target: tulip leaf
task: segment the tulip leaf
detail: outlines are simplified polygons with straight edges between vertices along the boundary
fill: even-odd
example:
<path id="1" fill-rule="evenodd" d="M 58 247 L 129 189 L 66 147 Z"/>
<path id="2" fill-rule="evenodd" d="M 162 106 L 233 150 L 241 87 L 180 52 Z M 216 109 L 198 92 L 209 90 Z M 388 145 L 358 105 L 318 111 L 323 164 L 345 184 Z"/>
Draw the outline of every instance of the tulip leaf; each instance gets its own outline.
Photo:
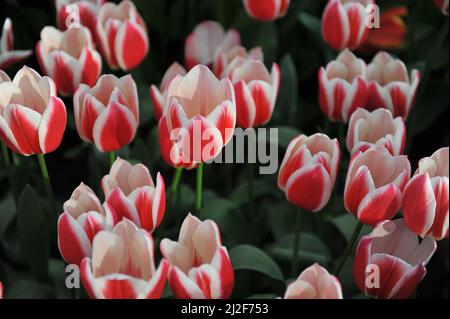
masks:
<path id="1" fill-rule="evenodd" d="M 298 109 L 299 105 L 298 106 L 299 95 L 298 97 L 299 88 L 297 72 L 294 62 L 290 54 L 286 54 L 282 59 L 280 64 L 281 80 L 280 90 L 276 108 L 275 109 L 276 111 L 275 118 L 283 123 L 289 123 L 294 125 L 297 117 L 300 113 Z"/>

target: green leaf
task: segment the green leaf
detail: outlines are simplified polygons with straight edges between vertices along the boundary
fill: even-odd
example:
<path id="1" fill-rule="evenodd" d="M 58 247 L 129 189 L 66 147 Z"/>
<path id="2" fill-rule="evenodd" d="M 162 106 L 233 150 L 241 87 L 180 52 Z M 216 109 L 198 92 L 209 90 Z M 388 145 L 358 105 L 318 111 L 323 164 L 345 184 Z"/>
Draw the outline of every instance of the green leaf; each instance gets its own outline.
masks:
<path id="1" fill-rule="evenodd" d="M 277 103 L 275 114 L 276 118 L 283 123 L 295 124 L 297 117 L 300 114 L 299 109 L 298 98 L 299 87 L 296 67 L 290 55 L 286 54 L 282 59 L 280 64 L 281 80 L 281 84 L 280 88 L 279 97 Z"/>
<path id="2" fill-rule="evenodd" d="M 277 145 L 283 149 L 286 149 L 291 141 L 300 134 L 299 130 L 293 127 L 285 126 L 284 126 L 275 127 L 278 129 L 278 137 L 274 140 L 270 140 L 270 143 L 276 143 Z"/>
<path id="3" fill-rule="evenodd" d="M 344 237 L 347 242 L 351 239 L 353 232 L 354 231 L 358 221 L 357 220 L 353 215 L 350 214 L 346 214 L 332 219 L 331 222 L 341 233 Z M 370 232 L 370 227 L 366 226 L 364 226 L 360 234 L 360 237 Z"/>
<path id="4" fill-rule="evenodd" d="M 247 245 L 240 245 L 233 248 L 230 252 L 230 256 L 234 270 L 249 270 L 258 272 L 263 274 L 275 280 L 284 281 L 284 277 L 282 272 L 278 265 L 274 262 L 272 258 L 263 251 L 253 246 Z"/>

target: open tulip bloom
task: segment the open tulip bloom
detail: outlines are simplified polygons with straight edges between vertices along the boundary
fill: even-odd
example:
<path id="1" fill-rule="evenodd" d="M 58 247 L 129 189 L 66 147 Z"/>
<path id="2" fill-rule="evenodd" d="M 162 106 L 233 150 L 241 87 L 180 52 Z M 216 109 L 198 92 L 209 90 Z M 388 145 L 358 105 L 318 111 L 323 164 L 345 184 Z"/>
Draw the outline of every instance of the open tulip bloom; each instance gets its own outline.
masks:
<path id="1" fill-rule="evenodd" d="M 31 56 L 32 52 L 31 50 L 14 50 L 14 39 L 12 23 L 10 18 L 6 18 L 4 22 L 3 27 L 0 34 L 0 69 L 6 69 L 19 62 Z"/>
<path id="2" fill-rule="evenodd" d="M 227 45 L 220 45 L 216 51 L 213 66 L 213 70 L 217 77 L 221 78 L 225 76 L 227 71 L 230 65 L 236 58 L 240 57 L 246 59 L 263 61 L 264 57 L 263 52 L 261 47 L 255 47 L 249 51 L 241 45 L 237 45 L 233 47 L 227 47 Z"/>
<path id="3" fill-rule="evenodd" d="M 264 21 L 271 21 L 279 18 L 285 16 L 289 8 L 290 0 L 243 0 L 244 5 L 245 9 L 249 15 L 253 18 L 257 20 Z"/>
<path id="4" fill-rule="evenodd" d="M 71 27 L 78 27 L 77 23 L 86 26 L 91 32 L 95 31 L 96 22 L 96 18 L 100 10 L 101 5 L 107 1 L 105 0 L 55 0 L 55 7 L 57 15 L 57 25 L 60 30 L 65 30 Z"/>

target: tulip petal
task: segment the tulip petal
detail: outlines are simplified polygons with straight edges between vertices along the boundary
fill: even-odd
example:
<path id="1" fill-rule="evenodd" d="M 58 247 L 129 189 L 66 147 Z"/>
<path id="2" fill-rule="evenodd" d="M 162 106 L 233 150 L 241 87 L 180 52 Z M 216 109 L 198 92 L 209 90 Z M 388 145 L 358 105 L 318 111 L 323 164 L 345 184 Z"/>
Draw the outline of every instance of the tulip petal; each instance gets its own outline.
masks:
<path id="1" fill-rule="evenodd" d="M 394 184 L 389 184 L 373 191 L 366 195 L 359 205 L 357 215 L 358 220 L 362 223 L 370 225 L 374 225 L 383 220 L 390 220 L 399 210 L 401 206 L 401 191 Z"/>
<path id="2" fill-rule="evenodd" d="M 202 291 L 194 281 L 192 281 L 189 277 L 176 267 L 171 266 L 169 272 L 168 278 L 170 287 L 174 294 L 177 299 L 205 299 L 205 296 Z"/>
<path id="3" fill-rule="evenodd" d="M 39 128 L 38 130 L 40 147 L 43 153 L 49 153 L 53 151 L 58 148 L 61 143 L 66 126 L 67 120 L 66 109 L 64 104 L 62 100 L 56 97 L 51 97 L 48 105 L 40 120 Z"/>
<path id="4" fill-rule="evenodd" d="M 126 21 L 120 28 L 115 39 L 115 45 L 116 57 L 119 65 L 122 70 L 129 70 L 138 66 L 147 54 L 149 49 L 149 43 L 147 34 L 143 28 L 134 22 Z M 132 47 L 132 50 L 128 49 Z"/>
<path id="5" fill-rule="evenodd" d="M 90 241 L 82 226 L 68 213 L 63 213 L 58 220 L 58 244 L 59 250 L 62 256 L 67 263 L 72 264 L 80 265 L 80 264 L 84 257 L 91 255 L 92 246 Z"/>

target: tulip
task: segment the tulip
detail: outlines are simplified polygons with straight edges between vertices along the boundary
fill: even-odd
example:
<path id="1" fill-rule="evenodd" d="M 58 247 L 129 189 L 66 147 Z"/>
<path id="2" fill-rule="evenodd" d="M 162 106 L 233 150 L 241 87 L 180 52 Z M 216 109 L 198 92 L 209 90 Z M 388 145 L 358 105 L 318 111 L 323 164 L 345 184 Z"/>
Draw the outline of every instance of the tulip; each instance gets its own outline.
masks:
<path id="1" fill-rule="evenodd" d="M 436 242 L 429 238 L 423 240 L 420 244 L 416 235 L 408 229 L 403 219 L 398 219 L 393 221 L 383 221 L 374 229 L 372 233 L 362 238 L 357 246 L 353 268 L 353 274 L 356 285 L 364 294 L 372 298 L 389 299 L 405 299 L 411 296 L 420 282 L 426 275 L 426 265 L 436 250 Z"/>
<path id="2" fill-rule="evenodd" d="M 102 178 L 102 187 L 106 198 L 105 209 L 112 215 L 113 225 L 124 218 L 131 220 L 137 226 L 151 232 L 160 224 L 164 215 L 166 202 L 165 189 L 165 185 L 162 177 L 158 172 L 155 185 L 146 166 L 140 164 L 132 165 L 123 159 L 117 158 L 111 168 L 110 173 Z"/>
<path id="3" fill-rule="evenodd" d="M 359 107 L 364 107 L 367 101 L 368 87 L 366 79 L 366 65 L 364 61 L 356 57 L 353 53 L 348 50 L 344 50 L 335 61 L 330 62 L 325 68 L 322 67 L 319 72 L 319 102 L 322 112 L 330 119 L 334 121 L 339 121 L 347 123 L 353 112 Z"/>
<path id="4" fill-rule="evenodd" d="M 151 85 L 150 90 L 150 95 L 152 100 L 155 118 L 159 121 L 163 114 L 165 110 L 164 99 L 165 94 L 170 83 L 177 75 L 185 76 L 187 73 L 184 67 L 182 67 L 178 62 L 174 62 L 167 70 L 163 77 L 159 88 L 154 85 Z"/>
<path id="5" fill-rule="evenodd" d="M 231 29 L 226 32 L 221 25 L 214 21 L 204 21 L 197 25 L 192 32 L 187 38 L 185 44 L 185 63 L 187 68 L 191 69 L 198 64 L 202 64 L 212 68 L 217 49 L 221 47 L 222 50 L 226 51 L 240 44 L 240 35 L 238 31 L 234 29 Z"/>
<path id="6" fill-rule="evenodd" d="M 0 281 L 0 299 L 3 299 L 4 292 L 4 288 L 2 283 Z"/>
<path id="7" fill-rule="evenodd" d="M 236 119 L 236 104 L 233 86 L 228 79 L 218 80 L 210 70 L 205 65 L 197 65 L 185 76 L 178 75 L 171 81 L 166 93 L 165 106 L 165 113 L 159 122 L 159 135 L 161 151 L 165 160 L 174 167 L 192 166 L 196 163 L 203 163 L 216 157 L 233 136 Z"/>
<path id="8" fill-rule="evenodd" d="M 246 59 L 237 56 L 230 65 L 227 71 L 227 75 L 233 84 L 235 92 L 236 98 L 237 125 L 244 128 L 256 127 L 268 123 L 272 116 L 278 94 L 280 83 L 280 71 L 278 65 L 273 63 L 270 75 L 264 64 L 260 60 Z"/>
<path id="9" fill-rule="evenodd" d="M 354 154 L 349 166 L 345 187 L 344 196 L 345 209 L 355 216 L 361 224 L 375 225 L 381 221 L 391 219 L 399 210 L 401 206 L 402 196 L 402 192 L 410 177 L 411 169 L 410 163 L 407 157 L 403 155 L 397 156 L 392 156 L 386 148 L 379 146 L 374 146 L 363 152 L 360 151 Z"/>
<path id="10" fill-rule="evenodd" d="M 14 42 L 12 23 L 10 18 L 6 18 L 4 22 L 2 30 L 0 36 L 0 69 L 6 69 L 19 62 L 31 56 L 32 52 L 31 50 L 14 50 L 13 46 Z"/>
<path id="11" fill-rule="evenodd" d="M 285 16 L 288 10 L 290 4 L 290 0 L 243 0 L 244 6 L 247 13 L 253 18 L 257 20 L 264 21 L 271 21 Z"/>
<path id="12" fill-rule="evenodd" d="M 124 0 L 117 5 L 111 2 L 107 2 L 101 7 L 97 18 L 96 31 L 97 41 L 103 56 L 111 69 L 121 69 L 125 71 L 135 68 L 143 61 L 149 50 L 149 43 L 146 25 L 132 1 Z"/>
<path id="13" fill-rule="evenodd" d="M 417 69 L 412 70 L 410 77 L 405 65 L 401 60 L 392 58 L 387 52 L 379 52 L 368 66 L 367 73 L 367 78 L 369 82 L 368 99 L 368 107 L 371 108 L 385 107 L 391 111 L 395 117 L 400 116 L 406 120 L 412 109 L 415 101 L 416 92 L 420 81 L 420 73 Z"/>
<path id="14" fill-rule="evenodd" d="M 225 45 L 221 45 L 216 51 L 213 64 L 213 70 L 216 76 L 221 78 L 227 75 L 225 73 L 229 65 L 235 58 L 239 57 L 252 60 L 256 60 L 263 61 L 264 57 L 261 47 L 256 47 L 248 51 L 243 47 L 239 45 L 229 48 Z"/>
<path id="15" fill-rule="evenodd" d="M 391 112 L 385 109 L 378 109 L 372 112 L 366 110 L 359 107 L 353 114 L 350 119 L 347 137 L 347 149 L 353 154 L 359 151 L 363 151 L 371 147 L 371 145 L 379 145 L 384 147 L 393 155 L 399 155 L 403 154 L 406 137 L 406 127 L 402 118 L 398 117 L 394 119 Z"/>
<path id="16" fill-rule="evenodd" d="M 58 244 L 59 250 L 64 260 L 69 264 L 73 264 L 80 265 L 84 257 L 90 257 L 92 249 L 92 242 L 96 234 L 101 231 L 112 225 L 111 218 L 107 217 L 100 201 L 91 188 L 82 183 L 73 192 L 70 199 L 64 203 L 64 213 L 59 216 L 58 223 Z"/>
<path id="17" fill-rule="evenodd" d="M 448 15 L 449 13 L 449 0 L 434 0 L 435 3 L 438 8 L 439 9 L 444 13 L 442 14 Z"/>
<path id="18" fill-rule="evenodd" d="M 329 0 L 329 1 L 323 12 L 321 24 L 322 24 L 322 34 L 325 41 L 329 46 L 336 50 L 341 50 L 347 48 L 354 50 L 364 43 L 367 38 L 370 29 L 369 23 L 371 19 L 369 7 L 374 4 L 374 0 Z"/>
<path id="19" fill-rule="evenodd" d="M 67 118 L 65 105 L 61 99 L 57 97 L 56 86 L 52 79 L 46 76 L 42 77 L 32 69 L 25 66 L 16 74 L 13 80 L 0 83 L 0 139 L 4 141 L 14 152 L 27 156 L 35 154 L 45 154 L 53 151 L 60 145 L 65 130 Z"/>
<path id="20" fill-rule="evenodd" d="M 94 299 L 157 299 L 161 297 L 166 280 L 169 267 L 167 261 L 163 259 L 155 270 L 154 257 L 154 246 L 153 239 L 149 233 L 127 220 L 123 220 L 115 226 L 112 231 L 101 231 L 93 239 L 92 258 L 87 257 L 83 259 L 81 266 L 81 280 L 89 296 Z"/>
<path id="21" fill-rule="evenodd" d="M 161 253 L 168 260 L 170 267 L 168 278 L 170 287 L 176 298 L 183 299 L 222 299 L 229 298 L 232 292 L 234 283 L 234 274 L 227 250 L 221 243 L 221 238 L 217 224 L 210 220 L 201 221 L 197 218 L 189 214 L 184 221 L 181 227 L 178 242 L 167 239 L 163 239 L 160 244 Z"/>
<path id="22" fill-rule="evenodd" d="M 418 169 L 406 186 L 403 195 L 403 203 L 402 208 L 405 221 L 409 228 L 415 233 L 423 238 L 430 237 L 436 240 L 441 240 L 449 236 L 449 147 L 438 149 L 431 157 L 424 158 L 419 161 Z"/>
<path id="23" fill-rule="evenodd" d="M 321 210 L 329 201 L 336 179 L 340 158 L 340 153 L 339 142 L 335 139 L 331 140 L 327 135 L 318 133 L 310 136 L 301 135 L 291 141 L 289 145 L 279 171 L 278 180 L 278 187 L 285 192 L 288 201 L 300 208 L 314 212 Z"/>
<path id="24" fill-rule="evenodd" d="M 327 270 L 316 263 L 304 270 L 296 280 L 288 286 L 285 294 L 284 299 L 343 299 L 341 284 L 337 278 L 329 273 Z"/>
<path id="25" fill-rule="evenodd" d="M 73 95 L 81 82 L 89 86 L 93 86 L 97 80 L 101 72 L 102 62 L 100 54 L 95 49 L 91 34 L 86 27 L 70 28 L 63 32 L 53 27 L 45 27 L 41 32 L 41 38 L 36 47 L 36 53 L 42 70 L 54 80 L 59 91 L 63 95 Z"/>
<path id="26" fill-rule="evenodd" d="M 119 78 L 112 75 L 102 75 L 94 87 L 90 88 L 82 83 L 74 95 L 74 111 L 76 127 L 81 139 L 86 142 L 94 143 L 100 152 L 109 152 L 118 150 L 122 147 L 129 144 L 134 138 L 139 122 L 139 104 L 136 84 L 130 75 Z"/>
<path id="27" fill-rule="evenodd" d="M 59 29 L 64 31 L 68 28 L 73 27 L 78 27 L 80 24 L 86 26 L 91 32 L 95 31 L 96 22 L 96 18 L 100 10 L 101 5 L 107 1 L 105 0 L 56 0 L 55 5 L 57 16 L 57 25 Z"/>

